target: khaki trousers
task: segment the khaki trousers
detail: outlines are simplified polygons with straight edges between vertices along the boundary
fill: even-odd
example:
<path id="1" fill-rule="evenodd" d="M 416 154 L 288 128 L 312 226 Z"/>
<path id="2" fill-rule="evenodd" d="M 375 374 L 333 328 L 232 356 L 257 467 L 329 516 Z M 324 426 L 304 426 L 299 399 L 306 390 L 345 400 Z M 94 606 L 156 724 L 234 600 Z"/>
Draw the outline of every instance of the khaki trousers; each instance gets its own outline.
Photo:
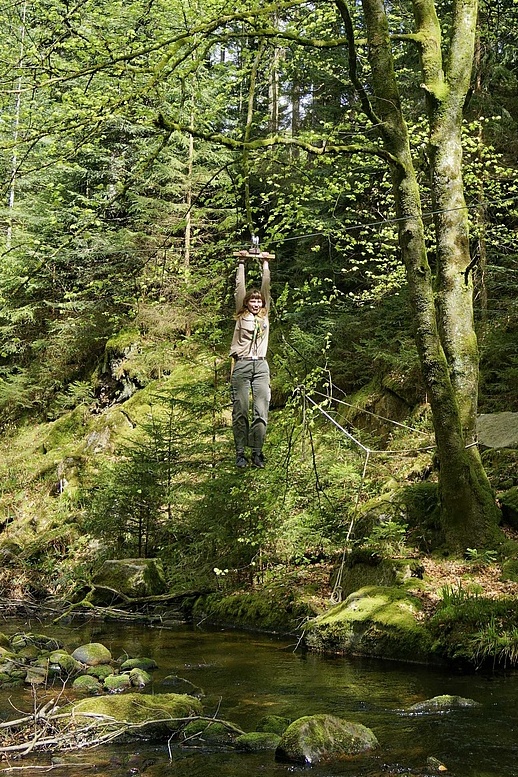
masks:
<path id="1" fill-rule="evenodd" d="M 263 446 L 267 427 L 270 396 L 270 373 L 268 364 L 266 360 L 237 360 L 234 365 L 231 380 L 232 418 L 233 431 L 236 451 L 243 451 L 248 445 L 254 453 L 261 453 Z M 250 423 L 249 414 L 250 392 L 252 396 L 252 418 Z"/>

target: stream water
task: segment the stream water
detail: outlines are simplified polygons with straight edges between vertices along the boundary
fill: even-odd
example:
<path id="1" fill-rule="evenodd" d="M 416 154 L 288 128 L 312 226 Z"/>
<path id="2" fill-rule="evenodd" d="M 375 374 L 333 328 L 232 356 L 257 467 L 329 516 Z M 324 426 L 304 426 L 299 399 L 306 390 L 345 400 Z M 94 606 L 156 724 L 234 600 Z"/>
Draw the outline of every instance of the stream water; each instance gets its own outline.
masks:
<path id="1" fill-rule="evenodd" d="M 249 754 L 174 747 L 169 751 L 167 744 L 114 745 L 62 758 L 67 765 L 60 768 L 54 763 L 52 774 L 72 776 L 89 773 L 95 763 L 95 775 L 115 777 L 143 774 L 154 777 L 170 774 L 179 777 L 284 777 L 311 772 L 316 777 L 375 777 L 379 775 L 426 774 L 426 760 L 431 755 L 443 762 L 454 777 L 518 777 L 517 674 L 465 674 L 413 665 L 361 659 L 328 658 L 299 651 L 293 641 L 234 631 L 221 631 L 180 626 L 172 630 L 104 623 L 58 626 L 9 619 L 0 624 L 0 630 L 7 634 L 30 630 L 57 638 L 70 650 L 88 641 L 103 642 L 116 658 L 123 653 L 154 658 L 158 664 L 149 693 L 171 692 L 162 682 L 166 675 L 175 673 L 204 689 L 204 712 L 231 721 L 250 732 L 265 714 L 276 714 L 292 719 L 312 713 L 328 713 L 365 724 L 375 732 L 381 746 L 373 754 L 333 764 L 304 767 L 276 763 L 272 753 Z M 480 708 L 455 709 L 448 713 L 412 715 L 405 711 L 412 703 L 441 694 L 461 695 L 480 702 Z M 18 717 L 18 710 L 32 710 L 33 700 L 29 689 L 8 689 L 0 693 L 0 718 Z M 43 765 L 51 765 L 51 753 L 9 764 L 22 767 L 25 774 L 41 774 Z M 0 773 L 9 765 L 0 762 Z"/>

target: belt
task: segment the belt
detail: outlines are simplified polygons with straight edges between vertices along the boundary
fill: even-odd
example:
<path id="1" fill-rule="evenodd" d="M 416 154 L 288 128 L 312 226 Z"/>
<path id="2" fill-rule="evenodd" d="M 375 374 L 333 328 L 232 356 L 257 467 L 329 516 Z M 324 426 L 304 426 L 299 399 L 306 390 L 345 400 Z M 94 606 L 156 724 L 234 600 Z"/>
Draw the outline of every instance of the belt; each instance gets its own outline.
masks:
<path id="1" fill-rule="evenodd" d="M 251 356 L 253 357 L 235 357 L 237 362 L 238 361 L 259 361 L 266 360 L 266 357 L 255 357 Z"/>

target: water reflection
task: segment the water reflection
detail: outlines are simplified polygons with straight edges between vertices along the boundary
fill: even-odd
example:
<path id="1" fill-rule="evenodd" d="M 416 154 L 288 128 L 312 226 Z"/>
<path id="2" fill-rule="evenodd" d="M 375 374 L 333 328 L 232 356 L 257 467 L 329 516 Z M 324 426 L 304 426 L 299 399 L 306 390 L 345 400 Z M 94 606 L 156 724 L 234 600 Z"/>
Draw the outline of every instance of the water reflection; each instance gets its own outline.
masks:
<path id="1" fill-rule="evenodd" d="M 444 762 L 456 777 L 514 777 L 517 773 L 516 699 L 517 676 L 466 675 L 434 668 L 361 659 L 326 658 L 294 651 L 295 642 L 229 631 L 204 630 L 179 627 L 174 630 L 104 623 L 76 624 L 61 627 L 7 620 L 0 629 L 9 635 L 20 630 L 43 632 L 60 640 L 69 651 L 88 641 L 103 642 L 116 658 L 123 654 L 152 657 L 160 667 L 154 674 L 151 692 L 169 692 L 162 680 L 173 672 L 205 690 L 204 711 L 231 721 L 245 730 L 253 730 L 264 714 L 275 714 L 294 719 L 302 715 L 325 712 L 363 723 L 373 729 L 381 745 L 377 753 L 330 766 L 310 767 L 314 777 L 370 777 L 426 773 L 426 757 L 433 756 Z M 166 773 L 181 777 L 247 777 L 254 774 L 269 777 L 308 773 L 308 769 L 274 763 L 273 754 L 247 754 L 171 748 L 164 746 L 113 746 L 88 753 L 59 755 L 64 765 L 54 762 L 52 773 L 74 777 L 95 768 L 95 774 L 115 777 L 131 774 L 161 777 Z M 419 700 L 446 693 L 469 697 L 481 702 L 481 708 L 453 710 L 446 714 L 411 715 L 404 710 Z M 32 710 L 33 701 L 29 690 L 9 689 L 0 698 L 1 718 L 14 716 L 13 709 Z M 50 765 L 50 754 L 22 764 Z"/>

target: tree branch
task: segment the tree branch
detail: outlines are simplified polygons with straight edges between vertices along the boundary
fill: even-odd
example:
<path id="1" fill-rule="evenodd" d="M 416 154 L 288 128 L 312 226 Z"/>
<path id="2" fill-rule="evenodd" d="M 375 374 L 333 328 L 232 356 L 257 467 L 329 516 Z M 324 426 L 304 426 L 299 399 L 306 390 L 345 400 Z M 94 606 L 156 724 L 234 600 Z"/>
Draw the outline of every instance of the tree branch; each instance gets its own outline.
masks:
<path id="1" fill-rule="evenodd" d="M 159 114 L 155 123 L 159 128 L 170 132 L 175 131 L 183 133 L 189 133 L 202 140 L 221 145 L 233 151 L 258 150 L 270 148 L 277 145 L 284 146 L 295 146 L 317 156 L 322 156 L 326 154 L 349 154 L 362 153 L 381 158 L 392 164 L 398 164 L 398 159 L 383 148 L 373 145 L 351 144 L 342 144 L 324 140 L 321 145 L 315 145 L 300 138 L 277 134 L 262 138 L 257 138 L 247 141 L 235 139 L 216 132 L 207 132 L 170 120 Z"/>
<path id="2" fill-rule="evenodd" d="M 376 114 L 373 108 L 365 88 L 359 78 L 358 71 L 358 61 L 356 51 L 356 45 L 354 35 L 354 30 L 348 6 L 345 0 L 335 0 L 339 12 L 346 29 L 348 48 L 348 61 L 349 75 L 354 86 L 358 93 L 362 107 L 365 113 L 372 122 L 376 126 L 381 124 L 381 120 Z"/>

